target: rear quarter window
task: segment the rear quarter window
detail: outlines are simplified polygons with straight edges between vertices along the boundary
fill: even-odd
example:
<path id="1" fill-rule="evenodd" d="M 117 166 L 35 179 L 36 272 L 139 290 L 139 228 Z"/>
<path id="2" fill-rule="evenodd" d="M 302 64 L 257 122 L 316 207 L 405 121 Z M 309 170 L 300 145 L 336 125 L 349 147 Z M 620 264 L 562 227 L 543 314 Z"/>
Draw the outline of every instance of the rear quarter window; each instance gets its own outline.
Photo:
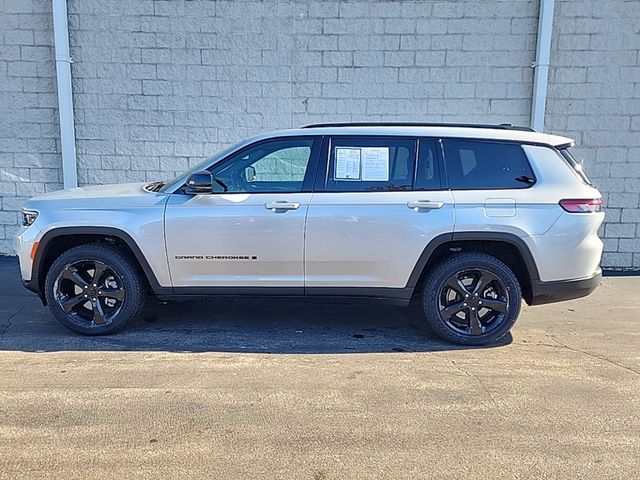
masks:
<path id="1" fill-rule="evenodd" d="M 577 161 L 568 148 L 563 148 L 558 151 L 564 160 L 566 162 L 570 165 L 577 176 L 586 184 L 592 186 L 592 183 L 586 174 L 583 167 L 582 163 Z"/>
<path id="2" fill-rule="evenodd" d="M 520 145 L 512 143 L 471 140 L 445 139 L 443 143 L 446 168 L 450 188 L 455 190 L 478 189 L 516 189 L 527 188 L 535 183 L 535 177 L 527 158 Z"/>

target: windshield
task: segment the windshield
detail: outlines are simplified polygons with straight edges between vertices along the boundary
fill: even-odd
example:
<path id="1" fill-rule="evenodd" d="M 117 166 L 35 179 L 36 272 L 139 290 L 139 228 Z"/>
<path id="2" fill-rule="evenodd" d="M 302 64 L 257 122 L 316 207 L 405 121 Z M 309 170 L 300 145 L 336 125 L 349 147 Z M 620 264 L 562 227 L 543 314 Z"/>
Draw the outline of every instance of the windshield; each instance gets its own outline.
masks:
<path id="1" fill-rule="evenodd" d="M 593 185 L 585 172 L 582 163 L 577 161 L 571 153 L 568 148 L 564 148 L 559 150 L 562 156 L 565 160 L 572 168 L 582 181 L 588 185 Z"/>
<path id="2" fill-rule="evenodd" d="M 164 185 L 159 191 L 163 192 L 168 190 L 175 186 L 178 183 L 184 182 L 188 176 L 197 171 L 206 169 L 213 164 L 225 157 L 231 152 L 237 148 L 240 144 L 235 144 L 217 153 L 211 157 L 198 164 L 187 171 L 168 181 Z"/>

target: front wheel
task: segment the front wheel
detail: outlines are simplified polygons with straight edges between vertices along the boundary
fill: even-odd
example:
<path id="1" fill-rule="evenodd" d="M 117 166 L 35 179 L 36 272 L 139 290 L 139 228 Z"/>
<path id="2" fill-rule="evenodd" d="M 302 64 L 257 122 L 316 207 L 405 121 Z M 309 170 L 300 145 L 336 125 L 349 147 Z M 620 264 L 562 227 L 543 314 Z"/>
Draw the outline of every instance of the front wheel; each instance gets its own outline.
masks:
<path id="1" fill-rule="evenodd" d="M 103 244 L 89 244 L 79 246 L 66 251 L 54 261 L 46 276 L 45 285 L 45 292 L 50 309 L 56 318 L 67 328 L 86 335 L 98 335 L 112 333 L 124 327 L 127 322 L 138 316 L 144 304 L 145 294 L 143 283 L 133 261 L 117 247 Z"/>
<path id="2" fill-rule="evenodd" d="M 471 252 L 454 255 L 433 269 L 426 277 L 422 294 L 424 316 L 437 335 L 450 342 L 463 345 L 486 345 L 497 341 L 507 333 L 516 321 L 520 311 L 522 296 L 518 280 L 509 267 L 495 257 L 482 253 Z"/>

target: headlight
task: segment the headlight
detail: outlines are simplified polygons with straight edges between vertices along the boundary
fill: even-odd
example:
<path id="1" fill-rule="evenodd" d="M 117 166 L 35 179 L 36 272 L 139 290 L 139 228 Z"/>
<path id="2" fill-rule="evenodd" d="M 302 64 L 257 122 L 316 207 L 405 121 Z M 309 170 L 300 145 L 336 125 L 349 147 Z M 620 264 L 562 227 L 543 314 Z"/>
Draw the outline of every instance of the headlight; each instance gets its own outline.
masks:
<path id="1" fill-rule="evenodd" d="M 24 226 L 29 226 L 33 224 L 37 218 L 38 216 L 38 212 L 36 211 L 29 210 L 23 209 L 22 212 L 22 222 Z"/>

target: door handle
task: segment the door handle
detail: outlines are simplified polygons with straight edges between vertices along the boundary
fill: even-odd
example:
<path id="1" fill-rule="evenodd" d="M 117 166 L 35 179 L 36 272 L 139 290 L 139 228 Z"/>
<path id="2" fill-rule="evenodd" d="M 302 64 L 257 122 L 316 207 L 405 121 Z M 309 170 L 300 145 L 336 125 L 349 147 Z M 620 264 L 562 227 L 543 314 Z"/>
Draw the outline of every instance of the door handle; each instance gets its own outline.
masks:
<path id="1" fill-rule="evenodd" d="M 422 209 L 438 209 L 444 206 L 444 202 L 431 201 L 427 200 L 419 200 L 407 202 L 407 207 L 413 209 L 417 210 Z"/>
<path id="2" fill-rule="evenodd" d="M 269 210 L 273 211 L 282 210 L 294 210 L 300 208 L 300 203 L 296 202 L 277 201 L 275 202 L 270 202 L 265 204 L 264 207 Z"/>

